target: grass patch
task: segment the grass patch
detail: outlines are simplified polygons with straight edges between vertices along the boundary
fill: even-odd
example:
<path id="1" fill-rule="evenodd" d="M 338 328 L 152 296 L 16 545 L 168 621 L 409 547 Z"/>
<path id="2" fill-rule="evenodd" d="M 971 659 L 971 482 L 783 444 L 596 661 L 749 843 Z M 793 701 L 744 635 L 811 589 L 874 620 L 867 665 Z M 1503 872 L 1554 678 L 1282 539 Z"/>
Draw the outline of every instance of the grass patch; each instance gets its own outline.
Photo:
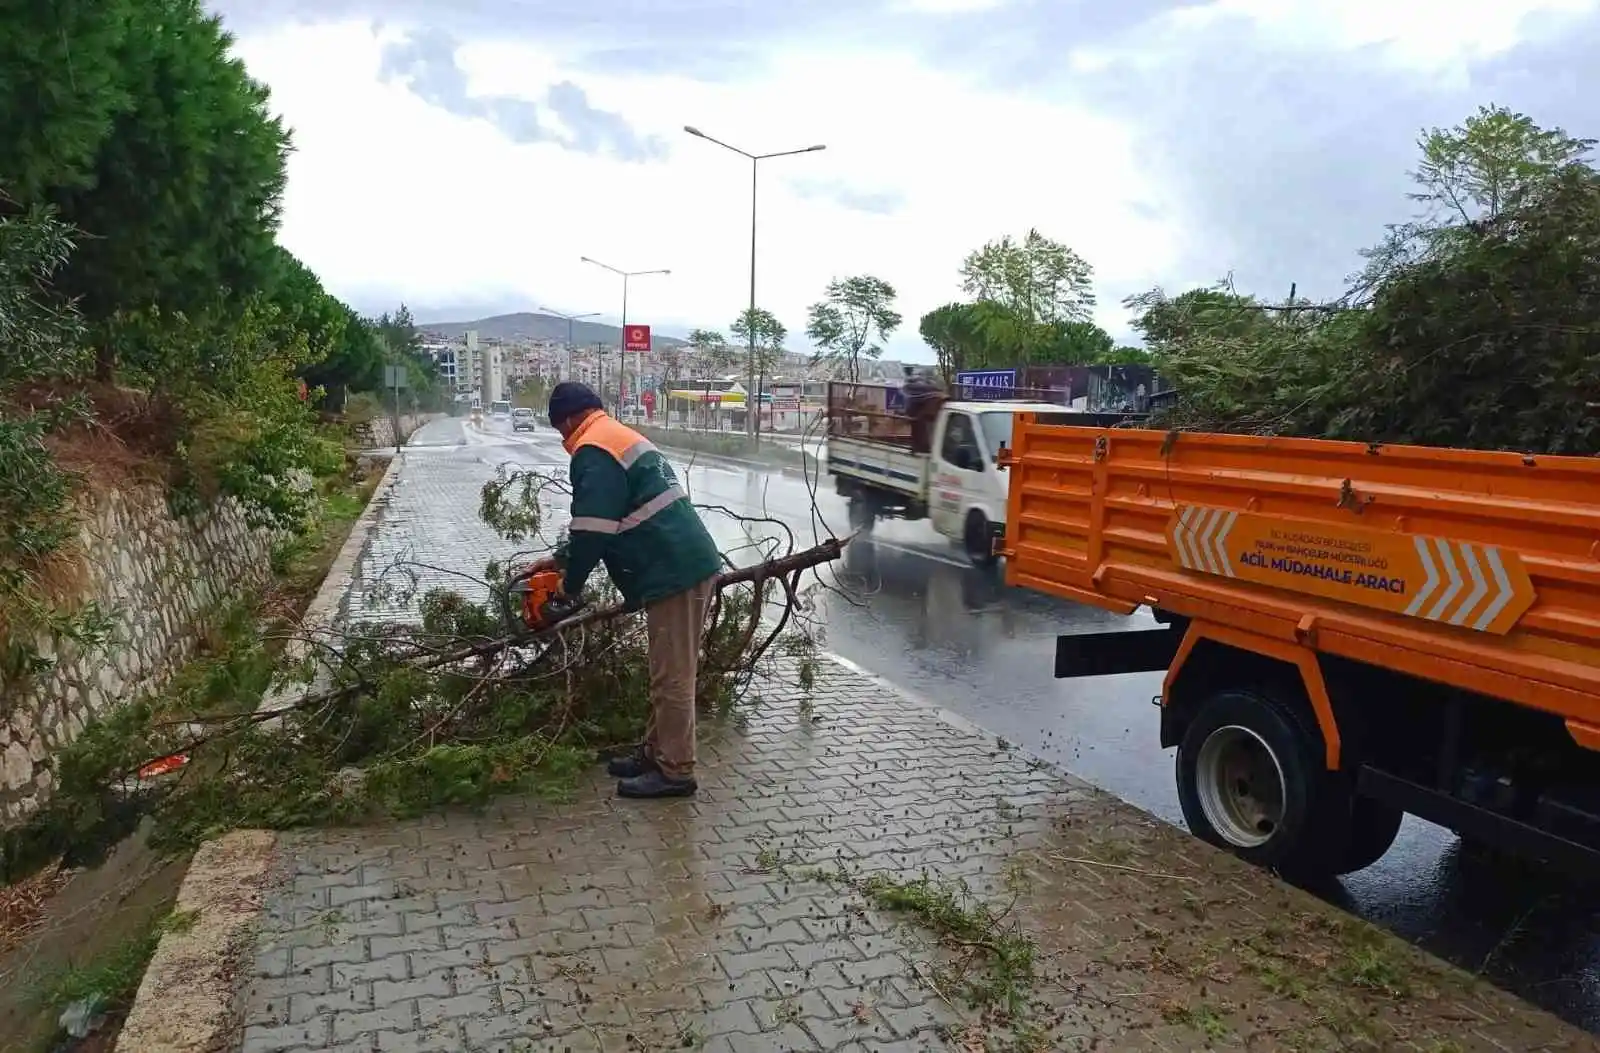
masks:
<path id="1" fill-rule="evenodd" d="M 1344 960 L 1333 968 L 1332 974 L 1336 980 L 1349 986 L 1380 993 L 1393 998 L 1401 998 L 1410 995 L 1410 985 L 1403 966 L 1396 958 L 1380 934 L 1373 933 L 1357 943 L 1346 947 Z"/>
<path id="2" fill-rule="evenodd" d="M 1193 1005 L 1171 1004 L 1163 1009 L 1162 1016 L 1166 1023 L 1191 1027 L 1212 1042 L 1224 1040 L 1232 1031 L 1223 1013 L 1216 1007 L 1202 1001 Z"/>
<path id="3" fill-rule="evenodd" d="M 65 1011 L 79 1004 L 89 1018 L 103 1016 L 115 1021 L 127 1012 L 163 935 L 188 931 L 197 919 L 195 913 L 175 911 L 156 918 L 100 956 L 80 965 L 68 966 L 38 979 L 34 1002 L 40 1012 L 58 1020 Z M 69 1036 L 67 1030 L 60 1028 L 49 1045 L 52 1049 Z"/>
<path id="4" fill-rule="evenodd" d="M 1272 995 L 1302 1003 L 1315 1017 L 1297 1048 L 1322 1048 L 1330 1038 L 1346 1044 L 1377 1044 L 1379 1034 L 1374 1023 L 1384 1003 L 1395 1004 L 1411 997 L 1418 986 L 1403 954 L 1404 944 L 1360 921 L 1319 913 L 1293 913 L 1282 923 L 1269 924 L 1253 934 L 1228 940 L 1239 967 Z M 1451 1049 L 1448 1042 L 1418 1048 Z"/>
<path id="5" fill-rule="evenodd" d="M 300 616 L 314 597 L 341 550 L 355 523 L 365 510 L 383 475 L 382 469 L 375 469 L 362 479 L 354 480 L 347 475 L 327 477 L 319 482 L 319 502 L 318 513 L 309 529 L 279 544 L 272 552 L 276 614 L 292 617 Z"/>
<path id="6" fill-rule="evenodd" d="M 1011 1030 L 1019 1048 L 1034 1049 L 1038 1033 L 1029 1018 L 1032 985 L 1035 977 L 1036 944 L 1005 911 L 996 911 L 978 899 L 964 883 L 940 882 L 928 877 L 902 881 L 886 875 L 854 876 L 843 870 L 813 869 L 798 873 L 795 877 L 848 887 L 864 897 L 872 906 L 885 912 L 904 915 L 931 932 L 950 957 L 933 978 L 923 977 L 943 999 L 957 993 L 982 1014 L 986 1022 Z M 760 857 L 783 869 L 775 853 L 764 848 Z"/>

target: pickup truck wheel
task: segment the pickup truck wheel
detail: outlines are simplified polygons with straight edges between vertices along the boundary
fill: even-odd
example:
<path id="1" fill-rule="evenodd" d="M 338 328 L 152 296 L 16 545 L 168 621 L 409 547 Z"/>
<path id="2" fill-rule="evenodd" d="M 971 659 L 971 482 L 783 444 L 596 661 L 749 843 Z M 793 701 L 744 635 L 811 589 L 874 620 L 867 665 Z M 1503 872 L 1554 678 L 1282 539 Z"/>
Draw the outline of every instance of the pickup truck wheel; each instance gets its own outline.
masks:
<path id="1" fill-rule="evenodd" d="M 1176 764 L 1177 786 L 1186 823 L 1196 836 L 1253 863 L 1300 877 L 1319 877 L 1340 871 L 1339 851 L 1345 844 L 1352 802 L 1341 781 L 1329 776 L 1322 766 L 1320 735 L 1291 707 L 1265 694 L 1225 689 L 1201 703 L 1180 744 Z"/>
<path id="2" fill-rule="evenodd" d="M 994 554 L 988 519 L 982 512 L 974 510 L 969 513 L 966 521 L 963 536 L 963 543 L 967 556 L 974 566 L 984 569 L 992 568 L 998 563 L 998 557 Z"/>
<path id="3" fill-rule="evenodd" d="M 848 503 L 848 521 L 851 529 L 862 534 L 871 534 L 877 518 L 876 509 L 868 497 L 855 496 Z"/>

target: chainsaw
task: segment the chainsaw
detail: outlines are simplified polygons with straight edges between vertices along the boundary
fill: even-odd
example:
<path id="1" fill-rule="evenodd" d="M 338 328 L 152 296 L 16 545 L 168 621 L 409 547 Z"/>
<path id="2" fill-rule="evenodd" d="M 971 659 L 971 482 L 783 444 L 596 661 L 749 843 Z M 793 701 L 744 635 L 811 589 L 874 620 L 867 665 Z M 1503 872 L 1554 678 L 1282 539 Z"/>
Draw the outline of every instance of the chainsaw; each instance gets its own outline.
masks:
<path id="1" fill-rule="evenodd" d="M 514 635 L 542 632 L 565 620 L 583 608 L 584 602 L 579 598 L 566 596 L 562 591 L 564 575 L 559 569 L 527 569 L 513 576 L 506 586 L 504 612 L 507 630 Z"/>

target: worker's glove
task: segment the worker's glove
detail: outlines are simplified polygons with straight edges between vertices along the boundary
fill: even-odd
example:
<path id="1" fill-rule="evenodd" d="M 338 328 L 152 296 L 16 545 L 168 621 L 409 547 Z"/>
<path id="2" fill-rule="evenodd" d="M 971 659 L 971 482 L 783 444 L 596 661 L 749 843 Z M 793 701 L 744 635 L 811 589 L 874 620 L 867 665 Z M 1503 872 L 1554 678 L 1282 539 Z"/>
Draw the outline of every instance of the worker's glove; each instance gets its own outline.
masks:
<path id="1" fill-rule="evenodd" d="M 550 627 L 574 615 L 585 606 L 583 598 L 560 594 L 546 600 L 539 610 L 540 625 Z"/>

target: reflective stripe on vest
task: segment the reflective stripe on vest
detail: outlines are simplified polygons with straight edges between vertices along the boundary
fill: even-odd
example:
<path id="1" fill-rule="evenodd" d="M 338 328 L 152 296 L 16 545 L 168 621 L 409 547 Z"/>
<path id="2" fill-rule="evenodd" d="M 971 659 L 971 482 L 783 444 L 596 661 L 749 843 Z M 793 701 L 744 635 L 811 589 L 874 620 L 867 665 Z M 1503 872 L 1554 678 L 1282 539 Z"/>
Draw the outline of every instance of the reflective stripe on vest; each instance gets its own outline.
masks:
<path id="1" fill-rule="evenodd" d="M 645 454 L 657 451 L 652 442 L 604 413 L 596 413 L 564 444 L 571 455 L 584 446 L 594 446 L 607 451 L 626 472 Z M 579 530 L 605 534 L 616 534 L 636 528 L 687 495 L 677 484 L 669 484 L 665 490 L 618 520 L 587 516 L 575 517 L 570 521 L 569 530 Z"/>

